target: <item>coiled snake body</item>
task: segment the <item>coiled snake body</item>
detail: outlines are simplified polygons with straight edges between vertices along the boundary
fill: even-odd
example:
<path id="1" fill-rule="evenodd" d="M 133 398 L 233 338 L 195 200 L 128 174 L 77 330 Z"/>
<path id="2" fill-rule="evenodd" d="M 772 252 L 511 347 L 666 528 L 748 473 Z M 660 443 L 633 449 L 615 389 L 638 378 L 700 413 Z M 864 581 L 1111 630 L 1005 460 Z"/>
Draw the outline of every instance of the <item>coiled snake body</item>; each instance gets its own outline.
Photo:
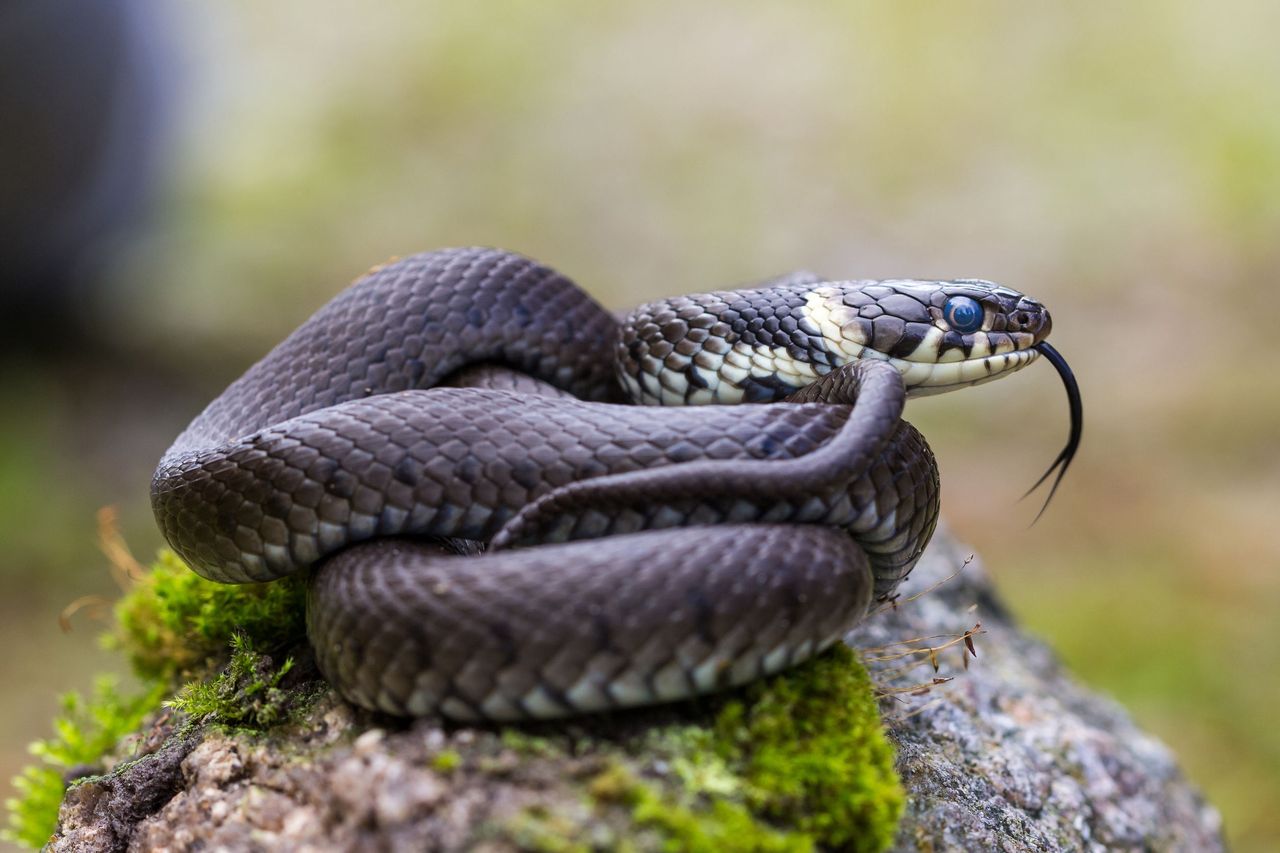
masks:
<path id="1" fill-rule="evenodd" d="M 937 467 L 923 437 L 900 418 L 904 397 L 985 381 L 1026 365 L 1043 349 L 1051 321 L 1039 303 L 988 282 L 825 282 L 801 273 L 752 289 L 653 302 L 619 322 L 566 278 L 524 257 L 488 248 L 424 253 L 375 270 L 331 301 L 207 407 L 165 453 L 153 480 L 153 509 L 167 541 L 198 573 L 221 582 L 264 581 L 309 568 L 308 630 L 321 670 L 351 702 L 392 713 L 497 720 L 558 716 L 678 699 L 734 685 L 797 663 L 835 642 L 911 569 L 934 529 L 938 511 Z M 747 402 L 740 406 L 625 406 L 626 399 L 647 403 Z"/>

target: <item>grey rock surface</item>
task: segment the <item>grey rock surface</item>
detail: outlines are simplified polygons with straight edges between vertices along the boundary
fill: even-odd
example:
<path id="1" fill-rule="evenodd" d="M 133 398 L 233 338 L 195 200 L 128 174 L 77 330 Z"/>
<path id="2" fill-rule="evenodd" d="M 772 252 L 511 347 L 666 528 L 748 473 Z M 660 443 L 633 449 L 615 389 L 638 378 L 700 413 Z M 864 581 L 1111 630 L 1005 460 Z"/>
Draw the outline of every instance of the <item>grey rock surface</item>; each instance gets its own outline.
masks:
<path id="1" fill-rule="evenodd" d="M 661 838 L 636 829 L 624 809 L 595 809 L 582 792 L 608 775 L 611 757 L 599 747 L 603 738 L 634 737 L 652 723 L 679 720 L 680 709 L 570 726 L 568 751 L 548 753 L 520 732 L 448 728 L 426 719 L 397 730 L 390 721 L 353 710 L 330 693 L 315 701 L 299 723 L 259 736 L 205 729 L 177 737 L 174 721 L 160 721 L 147 736 L 155 745 L 152 756 L 70 790 L 51 850 L 451 850 L 578 849 L 556 844 L 558 832 L 573 830 L 575 843 L 587 849 L 659 849 Z M 1020 630 L 1000 603 L 982 567 L 945 531 L 940 531 L 894 606 L 886 607 L 849 636 L 886 695 L 882 708 L 909 799 L 894 848 L 901 850 L 1116 850 L 1211 851 L 1224 849 L 1219 815 L 1183 777 L 1169 749 L 1139 730 L 1121 708 L 1075 683 L 1046 646 Z M 980 632 L 971 635 L 977 654 L 965 668 L 963 635 L 980 622 Z"/>
<path id="2" fill-rule="evenodd" d="M 875 661 L 901 652 L 904 638 L 954 636 L 981 624 L 981 633 L 974 637 L 977 654 L 965 671 L 961 643 L 937 653 L 939 678 L 954 679 L 922 696 L 899 696 L 884 707 L 886 725 L 899 752 L 897 767 L 909 794 L 896 846 L 902 850 L 1126 850 L 1211 851 L 1225 849 L 1220 815 L 1183 776 L 1169 748 L 1137 728 L 1122 707 L 1075 682 L 1046 645 L 1020 629 L 997 596 L 981 562 L 942 529 L 900 592 L 900 605 L 866 621 L 847 638 L 855 648 L 887 650 L 864 655 L 874 678 L 882 688 L 925 681 L 933 674 L 924 654 L 925 667 L 901 672 L 902 658 Z"/>

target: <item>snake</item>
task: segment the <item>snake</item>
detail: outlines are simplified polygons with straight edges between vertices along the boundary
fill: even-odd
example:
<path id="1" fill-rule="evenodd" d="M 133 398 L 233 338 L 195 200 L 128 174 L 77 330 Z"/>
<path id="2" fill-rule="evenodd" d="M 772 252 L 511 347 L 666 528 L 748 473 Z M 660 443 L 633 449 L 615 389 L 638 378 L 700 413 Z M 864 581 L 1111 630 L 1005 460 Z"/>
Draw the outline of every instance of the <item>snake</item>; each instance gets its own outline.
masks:
<path id="1" fill-rule="evenodd" d="M 921 434 L 901 417 L 905 399 L 989 382 L 1048 356 L 1069 386 L 1073 432 L 1057 461 L 1058 484 L 1080 441 L 1079 395 L 1066 363 L 1045 341 L 1053 323 L 1041 302 L 984 280 L 830 280 L 802 271 L 744 288 L 658 299 L 618 318 L 563 274 L 520 254 L 492 248 L 460 248 L 422 253 L 376 267 L 328 302 L 199 413 L 162 457 L 152 481 L 152 506 L 164 539 L 195 572 L 215 582 L 254 584 L 306 572 L 306 628 L 319 670 L 348 702 L 386 714 L 497 722 L 562 717 L 689 699 L 750 682 L 802 662 L 841 640 L 877 601 L 888 600 L 919 558 L 939 520 L 939 477 L 935 458 Z"/>

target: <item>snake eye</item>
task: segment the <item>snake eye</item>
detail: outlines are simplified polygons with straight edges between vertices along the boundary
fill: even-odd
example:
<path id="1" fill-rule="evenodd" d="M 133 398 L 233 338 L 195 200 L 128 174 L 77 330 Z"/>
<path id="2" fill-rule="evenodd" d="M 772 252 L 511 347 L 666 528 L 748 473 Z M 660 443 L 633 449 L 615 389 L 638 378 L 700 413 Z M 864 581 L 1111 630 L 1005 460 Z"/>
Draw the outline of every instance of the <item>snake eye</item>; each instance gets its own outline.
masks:
<path id="1" fill-rule="evenodd" d="M 947 323 L 953 330 L 962 334 L 972 333 L 980 329 L 983 323 L 985 315 L 984 309 L 978 301 L 966 296 L 953 296 L 947 300 L 943 307 L 942 314 Z"/>

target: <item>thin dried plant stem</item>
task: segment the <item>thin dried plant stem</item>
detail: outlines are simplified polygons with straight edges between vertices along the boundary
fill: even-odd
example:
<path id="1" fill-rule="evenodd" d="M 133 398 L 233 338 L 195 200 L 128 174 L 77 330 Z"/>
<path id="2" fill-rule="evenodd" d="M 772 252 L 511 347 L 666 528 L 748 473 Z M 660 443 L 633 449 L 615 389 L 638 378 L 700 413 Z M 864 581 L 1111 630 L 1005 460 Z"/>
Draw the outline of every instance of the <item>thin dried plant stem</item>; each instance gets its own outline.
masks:
<path id="1" fill-rule="evenodd" d="M 952 681 L 954 676 L 938 676 L 941 666 L 940 654 L 960 645 L 963 670 L 969 670 L 969 656 L 977 657 L 974 637 L 985 633 L 980 622 L 976 622 L 970 629 L 954 634 L 941 634 L 914 637 L 876 647 L 864 648 L 861 654 L 876 685 L 876 695 L 883 700 L 905 703 L 908 696 L 916 697 L 929 694 L 934 688 Z M 903 599 L 894 599 L 879 607 L 877 613 L 914 601 L 936 590 L 959 576 L 974 558 L 971 554 L 954 572 L 926 588 Z M 933 675 L 926 680 L 911 681 L 905 684 L 892 684 L 925 664 L 933 669 Z M 897 720 L 906 719 L 921 713 L 943 700 L 939 697 L 892 718 Z M 894 662 L 898 662 L 892 666 L 876 666 Z"/>
<path id="2" fill-rule="evenodd" d="M 129 591 L 133 585 L 143 579 L 146 573 L 145 569 L 133 556 L 119 530 L 118 521 L 118 514 L 114 506 L 107 505 L 98 510 L 97 517 L 99 544 L 100 549 L 108 559 L 113 578 L 122 591 Z"/>
<path id="3" fill-rule="evenodd" d="M 901 722 L 912 718 L 942 703 L 943 697 L 934 697 L 928 701 L 918 705 L 902 713 L 897 713 L 890 715 L 885 715 L 883 719 L 887 722 Z M 887 696 L 898 702 L 904 701 L 896 696 Z"/>
<path id="4" fill-rule="evenodd" d="M 117 510 L 109 505 L 100 508 L 96 514 L 99 548 L 107 558 L 112 579 L 122 592 L 127 592 L 146 576 L 146 571 L 132 554 L 119 530 Z M 69 633 L 72 629 L 72 618 L 81 611 L 87 611 L 90 618 L 97 620 L 106 619 L 113 602 L 104 595 L 92 594 L 78 597 L 66 605 L 59 614 L 58 620 L 61 631 Z"/>
<path id="5" fill-rule="evenodd" d="M 105 618 L 109 612 L 112 602 L 103 595 L 85 595 L 74 600 L 64 607 L 58 617 L 59 626 L 64 633 L 70 633 L 72 629 L 71 619 L 74 615 L 82 610 L 88 610 L 91 618 L 97 620 Z"/>
<path id="6" fill-rule="evenodd" d="M 875 615 L 889 610 L 896 609 L 899 605 L 912 602 L 932 592 L 951 581 L 962 573 L 971 563 L 975 559 L 974 555 L 970 554 L 954 572 L 930 586 L 905 598 L 893 597 L 887 600 L 869 615 Z"/>

